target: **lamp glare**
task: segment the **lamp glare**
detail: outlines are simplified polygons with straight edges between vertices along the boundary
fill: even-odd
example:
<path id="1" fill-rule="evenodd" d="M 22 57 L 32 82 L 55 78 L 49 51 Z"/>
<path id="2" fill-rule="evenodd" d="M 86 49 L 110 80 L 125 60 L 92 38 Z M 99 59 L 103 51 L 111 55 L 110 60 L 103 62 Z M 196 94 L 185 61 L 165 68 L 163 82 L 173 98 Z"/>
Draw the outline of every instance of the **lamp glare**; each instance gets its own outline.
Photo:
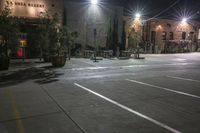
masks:
<path id="1" fill-rule="evenodd" d="M 187 18 L 183 18 L 182 21 L 184 23 L 188 22 L 187 21 Z"/>
<path id="2" fill-rule="evenodd" d="M 141 14 L 140 13 L 136 13 L 135 16 L 136 18 L 140 18 L 141 16 Z"/>
<path id="3" fill-rule="evenodd" d="M 91 4 L 96 5 L 98 4 L 98 0 L 91 0 Z"/>

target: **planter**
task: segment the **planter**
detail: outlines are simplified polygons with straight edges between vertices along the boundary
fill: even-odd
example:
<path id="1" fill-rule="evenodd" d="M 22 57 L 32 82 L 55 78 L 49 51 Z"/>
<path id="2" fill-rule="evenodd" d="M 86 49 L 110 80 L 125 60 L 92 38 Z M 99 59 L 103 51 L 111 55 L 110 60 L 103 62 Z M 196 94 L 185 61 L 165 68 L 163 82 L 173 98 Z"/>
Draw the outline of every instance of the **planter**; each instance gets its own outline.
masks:
<path id="1" fill-rule="evenodd" d="M 63 67 L 65 65 L 66 61 L 66 57 L 64 55 L 62 56 L 53 56 L 51 60 L 53 66 L 56 67 Z"/>
<path id="2" fill-rule="evenodd" d="M 10 58 L 6 56 L 1 56 L 0 59 L 0 70 L 8 70 L 10 63 Z"/>
<path id="3" fill-rule="evenodd" d="M 44 62 L 51 62 L 51 59 L 49 55 L 43 55 L 43 58 Z"/>

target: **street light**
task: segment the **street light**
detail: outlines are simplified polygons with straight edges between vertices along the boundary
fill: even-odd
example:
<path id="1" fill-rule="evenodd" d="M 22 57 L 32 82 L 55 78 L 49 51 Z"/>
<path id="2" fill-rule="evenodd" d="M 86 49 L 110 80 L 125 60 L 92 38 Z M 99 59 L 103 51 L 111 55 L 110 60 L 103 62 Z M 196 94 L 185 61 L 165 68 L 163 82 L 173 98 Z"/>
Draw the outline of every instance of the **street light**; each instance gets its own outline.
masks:
<path id="1" fill-rule="evenodd" d="M 95 25 L 93 30 L 94 40 L 95 49 L 94 56 L 94 62 L 98 62 L 97 59 L 97 34 L 96 21 L 96 14 L 94 19 L 95 19 L 94 25 Z M 94 10 L 94 14 L 98 8 L 97 5 L 98 7 L 99 0 L 90 0 L 92 6 Z"/>
<path id="2" fill-rule="evenodd" d="M 187 18 L 183 18 L 182 21 L 182 23 L 185 23 L 189 20 Z"/>
<path id="3" fill-rule="evenodd" d="M 91 4 L 93 5 L 97 5 L 98 4 L 98 0 L 91 0 Z"/>
<path id="4" fill-rule="evenodd" d="M 143 35 L 142 36 L 143 33 L 142 28 L 143 30 L 142 24 L 141 15 L 138 11 L 135 15 L 135 20 L 134 21 L 136 30 L 135 28 L 136 32 L 136 34 L 140 35 L 138 34 L 140 34 L 141 38 Z M 136 40 L 136 44 L 137 46 L 135 54 L 135 58 L 137 59 L 141 58 L 139 56 L 139 43 L 138 45 L 139 42 L 138 43 L 139 40 L 138 35 L 137 37 L 136 35 L 136 39 L 137 41 L 138 40 L 137 42 Z"/>
<path id="5" fill-rule="evenodd" d="M 136 13 L 135 16 L 136 19 L 138 19 L 142 16 L 141 15 L 140 13 Z"/>

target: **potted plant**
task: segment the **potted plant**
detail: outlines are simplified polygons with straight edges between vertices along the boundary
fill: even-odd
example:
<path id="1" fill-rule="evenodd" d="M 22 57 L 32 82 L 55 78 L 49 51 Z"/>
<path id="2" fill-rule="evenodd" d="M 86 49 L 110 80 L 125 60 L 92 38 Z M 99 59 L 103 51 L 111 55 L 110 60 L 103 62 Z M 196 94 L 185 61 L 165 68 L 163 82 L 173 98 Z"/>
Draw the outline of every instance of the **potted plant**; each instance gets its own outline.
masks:
<path id="1" fill-rule="evenodd" d="M 8 55 L 7 52 L 5 43 L 1 40 L 0 43 L 0 70 L 7 70 L 9 68 L 10 60 Z M 3 39 L 2 37 L 1 39 Z"/>
<path id="2" fill-rule="evenodd" d="M 55 51 L 52 53 L 54 53 L 52 57 L 52 65 L 55 67 L 61 67 L 65 65 L 66 61 L 66 54 L 68 50 L 68 56 L 70 61 L 71 49 L 72 45 L 73 45 L 75 40 L 78 36 L 77 32 L 70 32 L 68 28 L 65 26 L 60 26 L 57 30 L 57 35 L 53 37 L 56 37 L 57 39 L 57 43 L 55 43 L 53 51 Z"/>
<path id="3" fill-rule="evenodd" d="M 48 11 L 40 15 L 40 17 L 41 23 L 39 29 L 40 35 L 39 35 L 41 54 L 45 62 L 46 61 L 51 61 L 53 66 L 57 67 L 61 67 L 65 65 L 66 59 L 66 52 L 67 50 L 70 56 L 71 54 L 71 48 L 74 43 L 75 38 L 78 36 L 76 32 L 70 32 L 68 28 L 65 26 L 61 26 L 59 22 L 60 22 L 58 14 L 50 15 L 49 15 Z M 68 56 L 69 58 L 71 57 L 69 56 Z"/>
<path id="4" fill-rule="evenodd" d="M 40 49 L 40 56 L 43 58 L 44 62 L 50 62 L 51 60 L 50 54 L 50 50 L 52 38 L 52 35 L 54 39 L 55 38 L 53 34 L 57 23 L 58 23 L 58 15 L 56 14 L 52 16 L 50 16 L 48 11 L 45 12 L 40 14 L 40 24 L 38 28 L 39 35 L 38 40 L 39 40 L 38 42 Z M 56 41 L 52 42 L 55 43 L 55 42 Z"/>
<path id="5" fill-rule="evenodd" d="M 10 17 L 11 12 L 8 6 L 7 6 L 1 11 L 0 12 L 0 37 L 1 35 L 0 42 L 0 70 L 5 70 L 9 68 L 10 60 L 10 54 L 11 52 L 16 50 L 18 45 L 18 36 L 19 30 L 18 25 L 18 21 L 17 21 L 13 18 Z"/>

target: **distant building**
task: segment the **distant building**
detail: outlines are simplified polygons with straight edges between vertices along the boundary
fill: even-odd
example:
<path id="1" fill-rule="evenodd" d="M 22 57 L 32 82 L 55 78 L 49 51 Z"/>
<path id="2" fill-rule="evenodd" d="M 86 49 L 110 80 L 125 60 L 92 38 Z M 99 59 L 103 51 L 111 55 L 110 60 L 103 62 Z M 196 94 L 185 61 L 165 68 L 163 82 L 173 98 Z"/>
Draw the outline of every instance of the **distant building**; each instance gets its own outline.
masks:
<path id="1" fill-rule="evenodd" d="M 62 21 L 63 15 L 63 11 L 64 7 L 63 4 L 63 0 L 0 0 L 0 10 L 1 10 L 6 6 L 8 6 L 10 8 L 11 12 L 11 16 L 19 19 L 24 20 L 24 22 L 20 27 L 19 42 L 20 43 L 15 45 L 20 45 L 20 46 L 25 44 L 26 54 L 26 56 L 27 58 L 32 57 L 36 57 L 38 56 L 40 52 L 38 44 L 39 39 L 38 41 L 35 37 L 37 36 L 37 28 L 40 22 L 40 18 L 47 10 L 50 15 L 51 16 L 56 13 L 59 14 L 59 15 Z"/>
<path id="2" fill-rule="evenodd" d="M 136 32 L 141 35 L 140 42 L 140 46 L 144 48 L 145 51 L 145 48 L 154 53 L 168 53 L 187 52 L 191 52 L 196 51 L 199 46 L 198 43 L 198 39 L 200 24 L 199 22 L 192 21 L 186 22 L 173 20 L 165 19 L 152 19 L 148 21 L 144 21 L 140 20 L 136 21 L 137 20 L 132 20 L 128 17 L 124 18 L 127 23 L 126 25 L 127 41 L 126 47 L 128 48 L 131 43 L 129 37 Z"/>
<path id="3" fill-rule="evenodd" d="M 35 30 L 38 26 L 40 18 L 47 10 L 50 16 L 56 13 L 61 17 L 61 24 L 66 25 L 73 31 L 77 31 L 79 35 L 76 43 L 80 44 L 82 47 L 82 49 L 86 49 L 89 47 L 104 49 L 112 49 L 115 51 L 119 45 L 122 45 L 122 40 L 121 39 L 123 27 L 123 9 L 122 7 L 107 5 L 93 5 L 88 2 L 87 3 L 81 2 L 69 2 L 62 0 L 0 0 L 0 10 L 7 5 L 11 10 L 11 16 L 19 18 L 24 19 L 26 23 L 21 26 L 21 30 L 23 38 L 26 38 L 27 42 L 27 51 L 31 51 L 28 53 L 38 53 L 33 50 L 36 50 L 34 46 L 36 46 L 37 42 L 34 38 Z"/>
<path id="4" fill-rule="evenodd" d="M 90 46 L 99 48 L 116 50 L 116 47 L 122 43 L 121 36 L 122 38 L 123 22 L 123 8 L 118 6 L 104 5 L 92 5 L 88 2 L 89 3 L 73 2 L 65 2 L 66 7 L 65 8 L 66 21 L 66 25 L 70 27 L 70 29 L 74 31 L 78 31 L 79 35 L 79 37 L 77 43 L 79 43 L 86 49 Z"/>
<path id="5" fill-rule="evenodd" d="M 0 9 L 3 9 L 4 6 L 9 6 L 9 7 L 11 10 L 11 15 L 15 17 L 24 18 L 33 18 L 31 19 L 39 18 L 41 14 L 47 11 L 49 11 L 49 13 L 55 13 L 62 14 L 63 10 L 63 0 L 1 0 L 0 3 Z"/>
<path id="6" fill-rule="evenodd" d="M 56 13 L 60 16 L 62 25 L 66 25 L 73 31 L 78 32 L 79 36 L 76 43 L 80 45 L 82 50 L 87 49 L 93 48 L 98 49 L 108 49 L 113 50 L 115 55 L 118 46 L 122 50 L 126 48 L 133 48 L 140 47 L 149 52 L 154 53 L 161 53 L 159 52 L 168 53 L 180 52 L 189 51 L 195 51 L 199 47 L 198 42 L 200 38 L 199 30 L 200 26 L 199 22 L 182 22 L 173 20 L 163 19 L 152 19 L 148 21 L 142 21 L 140 18 L 133 20 L 128 17 L 123 16 L 124 12 L 123 7 L 106 4 L 93 5 L 88 2 L 70 2 L 63 0 L 0 0 L 0 9 L 1 11 L 6 4 L 11 10 L 13 18 L 14 17 L 25 20 L 25 23 L 21 27 L 21 37 L 23 38 L 24 44 L 27 44 L 26 50 L 29 57 L 33 56 L 37 56 L 38 45 L 37 47 L 38 40 L 33 38 L 37 35 L 36 30 L 39 24 L 40 17 L 47 11 L 52 15 Z"/>

